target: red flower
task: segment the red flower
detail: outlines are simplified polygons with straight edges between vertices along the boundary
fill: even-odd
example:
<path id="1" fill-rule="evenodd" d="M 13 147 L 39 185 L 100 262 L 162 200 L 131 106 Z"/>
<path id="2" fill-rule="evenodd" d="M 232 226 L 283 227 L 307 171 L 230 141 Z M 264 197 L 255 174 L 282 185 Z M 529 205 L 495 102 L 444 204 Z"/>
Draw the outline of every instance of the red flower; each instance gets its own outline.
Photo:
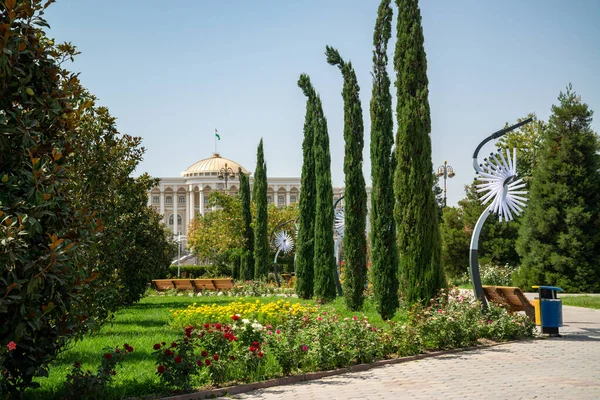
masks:
<path id="1" fill-rule="evenodd" d="M 172 348 L 173 348 L 177 347 L 177 343 L 176 342 L 172 342 L 171 347 Z"/>
<path id="2" fill-rule="evenodd" d="M 197 360 L 196 363 L 197 366 L 202 366 L 203 363 L 202 360 Z"/>
<path id="3" fill-rule="evenodd" d="M 234 315 L 230 318 L 233 318 L 231 319 L 235 321 L 239 320 L 239 316 L 238 315 Z"/>
<path id="4" fill-rule="evenodd" d="M 188 332 L 186 331 L 191 331 L 193 330 L 193 326 L 189 325 L 191 326 L 186 326 L 185 331 Z"/>
<path id="5" fill-rule="evenodd" d="M 201 354 L 203 357 L 207 357 L 208 353 L 206 350 L 203 350 L 201 353 Z"/>
<path id="6" fill-rule="evenodd" d="M 276 334 L 280 334 L 281 332 L 278 328 L 276 331 Z"/>
<path id="7" fill-rule="evenodd" d="M 210 359 L 206 358 L 208 359 L 205 359 L 205 364 L 206 366 L 210 366 L 211 364 L 211 363 Z"/>
<path id="8" fill-rule="evenodd" d="M 257 355 L 258 355 L 259 358 L 261 358 L 265 355 L 261 352 L 263 351 L 259 351 Z"/>
<path id="9" fill-rule="evenodd" d="M 167 349 L 164 354 L 167 356 L 171 356 L 173 353 L 171 350 Z"/>
<path id="10" fill-rule="evenodd" d="M 206 323 L 202 326 L 206 329 L 208 329 L 210 325 L 207 323 Z"/>
<path id="11" fill-rule="evenodd" d="M 78 368 L 82 367 L 81 366 L 81 363 L 79 362 L 77 362 L 73 364 L 73 367 Z"/>
<path id="12" fill-rule="evenodd" d="M 110 360 L 112 358 L 112 354 L 110 353 L 106 353 L 104 356 L 106 360 Z"/>
<path id="13" fill-rule="evenodd" d="M 218 323 L 216 325 L 215 323 L 215 327 L 217 330 L 221 330 L 221 325 L 222 324 Z"/>
<path id="14" fill-rule="evenodd" d="M 255 341 L 255 342 L 252 343 L 252 345 L 258 347 L 259 345 L 259 343 Z"/>
<path id="15" fill-rule="evenodd" d="M 128 352 L 130 353 L 134 351 L 134 348 L 126 343 L 125 342 L 124 347 L 127 351 Z"/>
<path id="16" fill-rule="evenodd" d="M 164 373 L 165 369 L 166 368 L 162 365 L 159 365 L 157 368 L 157 372 L 160 374 Z"/>
<path id="17" fill-rule="evenodd" d="M 116 371 L 114 370 L 112 370 L 111 373 L 111 375 L 114 375 L 112 376 L 116 375 Z"/>
<path id="18" fill-rule="evenodd" d="M 17 346 L 17 344 L 13 341 L 12 341 L 7 344 L 7 347 L 10 352 L 11 351 L 15 350 Z"/>
<path id="19" fill-rule="evenodd" d="M 161 345 L 164 346 L 166 345 L 166 342 L 162 342 Z"/>
<path id="20" fill-rule="evenodd" d="M 253 352 L 257 350 L 256 349 L 254 346 L 250 346 L 249 349 L 249 351 Z"/>
<path id="21" fill-rule="evenodd" d="M 236 360 L 236 357 L 233 355 L 231 355 L 230 358 L 233 362 L 234 361 Z"/>
<path id="22" fill-rule="evenodd" d="M 177 355 L 174 359 L 175 363 L 179 364 L 180 362 L 181 364 L 182 358 L 182 357 L 178 355 L 178 357 Z"/>
<path id="23" fill-rule="evenodd" d="M 218 361 L 219 357 L 217 354 L 214 354 L 212 358 L 216 361 Z"/>

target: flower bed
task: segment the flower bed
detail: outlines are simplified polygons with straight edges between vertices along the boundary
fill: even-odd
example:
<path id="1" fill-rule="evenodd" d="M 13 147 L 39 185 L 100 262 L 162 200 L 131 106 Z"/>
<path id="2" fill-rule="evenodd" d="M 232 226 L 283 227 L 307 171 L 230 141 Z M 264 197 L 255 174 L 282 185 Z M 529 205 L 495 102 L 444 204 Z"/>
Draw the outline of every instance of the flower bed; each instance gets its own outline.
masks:
<path id="1" fill-rule="evenodd" d="M 510 315 L 503 309 L 492 306 L 486 314 L 482 313 L 479 303 L 471 297 L 452 291 L 442 295 L 427 307 L 417 306 L 410 311 L 406 320 L 400 323 L 388 322 L 382 329 L 371 325 L 367 317 L 342 317 L 332 309 L 304 305 L 283 300 L 266 303 L 259 301 L 238 301 L 225 305 L 190 306 L 189 309 L 173 311 L 173 325 L 181 327 L 186 323 L 182 338 L 170 344 L 158 343 L 153 346 L 157 357 L 156 372 L 164 386 L 173 389 L 187 389 L 209 385 L 222 385 L 228 382 L 252 382 L 286 375 L 345 367 L 359 363 L 369 363 L 376 360 L 418 354 L 425 351 L 471 346 L 483 338 L 498 341 L 533 336 L 534 326 L 524 315 Z"/>
<path id="2" fill-rule="evenodd" d="M 208 305 L 198 305 L 195 303 L 182 310 L 173 310 L 172 326 L 180 328 L 191 326 L 199 327 L 206 323 L 223 322 L 228 321 L 234 315 L 242 319 L 255 320 L 262 324 L 267 324 L 276 325 L 284 322 L 289 318 L 293 318 L 316 312 L 317 308 L 283 300 L 267 302 L 262 302 L 258 300 L 250 301 L 240 298 L 239 300 L 223 305 L 214 304 Z"/>

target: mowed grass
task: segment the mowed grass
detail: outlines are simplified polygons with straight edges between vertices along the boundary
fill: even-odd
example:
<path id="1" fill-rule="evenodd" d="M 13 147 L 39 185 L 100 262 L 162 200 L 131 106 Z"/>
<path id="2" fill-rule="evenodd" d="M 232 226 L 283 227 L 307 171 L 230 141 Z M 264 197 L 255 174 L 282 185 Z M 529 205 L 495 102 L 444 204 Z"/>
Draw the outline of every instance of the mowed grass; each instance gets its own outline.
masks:
<path id="1" fill-rule="evenodd" d="M 596 309 L 600 309 L 600 296 L 594 296 L 583 295 L 579 296 L 560 296 L 564 305 L 582 307 Z"/>
<path id="2" fill-rule="evenodd" d="M 233 301 L 239 301 L 240 297 L 214 296 L 191 297 L 183 294 L 183 296 L 148 296 L 135 305 L 123 309 L 116 313 L 114 319 L 102 327 L 99 332 L 89 335 L 66 350 L 50 365 L 49 377 L 36 379 L 41 385 L 40 389 L 26 391 L 25 399 L 59 399 L 67 374 L 75 362 L 82 362 L 82 367 L 95 373 L 101 362 L 106 347 L 113 348 L 127 343 L 135 348 L 134 352 L 127 356 L 122 366 L 117 368 L 117 374 L 106 395 L 106 399 L 118 399 L 126 397 L 168 394 L 161 390 L 156 372 L 155 360 L 152 354 L 154 343 L 170 342 L 181 336 L 181 332 L 169 326 L 171 310 L 185 308 L 195 302 L 199 304 L 226 304 Z M 367 300 L 360 312 L 354 312 L 347 309 L 342 298 L 338 298 L 332 302 L 320 307 L 321 311 L 335 312 L 342 318 L 366 315 L 372 325 L 382 327 L 386 325 L 377 312 L 372 301 Z M 293 303 L 298 302 L 309 305 L 317 305 L 316 301 L 285 297 L 263 297 L 255 298 L 245 297 L 252 301 L 271 302 L 284 299 Z M 402 322 L 406 317 L 406 312 L 400 309 L 393 320 Z"/>

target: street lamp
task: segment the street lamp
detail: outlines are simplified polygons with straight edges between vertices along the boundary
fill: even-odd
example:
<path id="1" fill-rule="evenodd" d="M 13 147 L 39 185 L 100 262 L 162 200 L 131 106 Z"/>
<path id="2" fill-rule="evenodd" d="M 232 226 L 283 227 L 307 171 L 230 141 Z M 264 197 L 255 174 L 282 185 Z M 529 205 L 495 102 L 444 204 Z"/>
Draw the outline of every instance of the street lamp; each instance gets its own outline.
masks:
<path id="1" fill-rule="evenodd" d="M 455 174 L 452 166 L 447 164 L 447 161 L 444 161 L 444 165 L 438 167 L 436 174 L 437 178 L 438 177 L 444 176 L 444 187 L 443 192 L 444 208 L 446 205 L 447 191 L 446 182 L 448 178 L 451 178 L 455 176 Z"/>
<path id="2" fill-rule="evenodd" d="M 177 258 L 178 265 L 178 269 L 177 276 L 179 279 L 180 275 L 181 257 L 181 246 L 182 242 L 187 240 L 187 236 L 183 236 L 179 233 L 177 237 L 174 241 L 177 243 L 178 247 L 178 260 Z"/>
<path id="3" fill-rule="evenodd" d="M 227 163 L 225 163 L 224 167 L 220 169 L 218 177 L 218 179 L 226 181 L 225 182 L 225 190 L 227 190 L 227 183 L 229 179 L 231 179 L 235 178 L 235 176 L 234 172 L 231 168 L 227 166 Z"/>

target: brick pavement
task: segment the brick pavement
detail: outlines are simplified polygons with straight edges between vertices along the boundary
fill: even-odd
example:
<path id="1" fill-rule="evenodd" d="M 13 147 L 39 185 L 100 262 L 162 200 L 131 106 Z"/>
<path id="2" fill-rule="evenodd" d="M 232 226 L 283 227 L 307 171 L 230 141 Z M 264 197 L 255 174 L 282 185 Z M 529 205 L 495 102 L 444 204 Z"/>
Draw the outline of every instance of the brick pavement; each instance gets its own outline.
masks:
<path id="1" fill-rule="evenodd" d="M 561 330 L 562 337 L 519 342 L 478 349 L 376 368 L 362 372 L 350 373 L 303 383 L 257 390 L 249 393 L 234 395 L 235 399 L 386 399 L 586 399 L 600 399 L 600 310 L 564 306 L 563 312 L 565 325 Z"/>

